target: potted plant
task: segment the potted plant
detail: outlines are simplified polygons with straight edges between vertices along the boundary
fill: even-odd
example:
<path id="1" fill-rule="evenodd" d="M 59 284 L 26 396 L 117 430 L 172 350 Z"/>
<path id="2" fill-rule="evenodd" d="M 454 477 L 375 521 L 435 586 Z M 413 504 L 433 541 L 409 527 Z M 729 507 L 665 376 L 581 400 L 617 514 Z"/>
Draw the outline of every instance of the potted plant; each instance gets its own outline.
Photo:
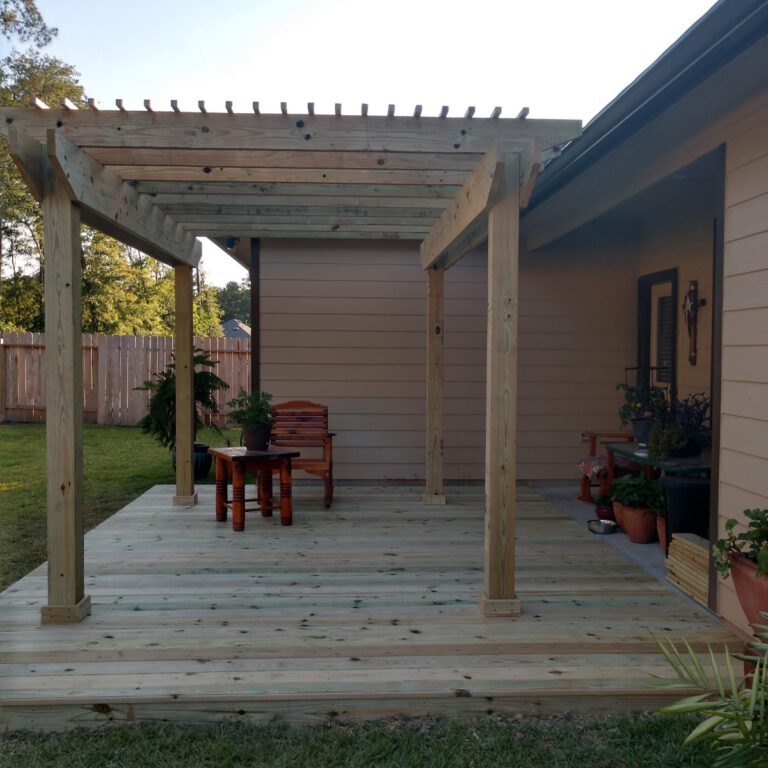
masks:
<path id="1" fill-rule="evenodd" d="M 672 457 L 680 457 L 696 455 L 711 445 L 711 398 L 703 392 L 689 395 L 681 400 L 677 400 L 671 409 L 663 411 L 657 415 L 651 428 L 648 441 L 648 452 L 651 457 L 663 460 Z"/>
<path id="2" fill-rule="evenodd" d="M 153 378 L 135 389 L 148 390 L 150 394 L 147 414 L 137 423 L 143 432 L 152 435 L 162 446 L 171 450 L 175 467 L 176 413 L 176 379 L 175 364 L 172 360 L 163 371 L 154 373 Z M 227 389 L 228 385 L 211 370 L 219 363 L 210 358 L 204 351 L 196 348 L 193 354 L 193 395 L 194 401 L 193 424 L 194 440 L 198 431 L 205 423 L 204 419 L 205 415 L 218 413 L 218 409 L 215 397 L 217 391 Z M 210 471 L 211 458 L 208 454 L 208 445 L 194 443 L 194 476 L 196 480 L 204 479 Z M 216 424 L 210 424 L 214 431 L 221 433 Z"/>
<path id="3" fill-rule="evenodd" d="M 612 486 L 611 497 L 622 505 L 622 526 L 633 543 L 648 543 L 656 540 L 657 533 L 656 526 L 656 511 L 661 505 L 660 497 L 661 493 L 657 483 L 644 477 L 632 475 L 625 475 L 615 480 Z"/>
<path id="4" fill-rule="evenodd" d="M 668 407 L 665 390 L 656 386 L 643 384 L 634 386 L 624 383 L 617 385 L 617 389 L 624 392 L 624 402 L 618 412 L 622 427 L 631 424 L 634 432 L 637 445 L 644 448 L 647 444 L 649 431 L 654 420 L 658 418 L 667 411 Z"/>
<path id="5" fill-rule="evenodd" d="M 752 625 L 762 623 L 760 611 L 768 609 L 768 509 L 746 509 L 743 513 L 747 521 L 746 529 L 735 532 L 738 521 L 732 517 L 725 522 L 726 537 L 717 540 L 713 548 L 715 566 L 720 574 L 725 578 L 732 574 L 738 599 L 748 620 Z"/>
<path id="6" fill-rule="evenodd" d="M 600 494 L 595 499 L 597 518 L 604 520 L 610 520 L 615 521 L 615 518 L 613 509 L 611 496 L 607 494 Z"/>
<path id="7" fill-rule="evenodd" d="M 241 440 L 249 450 L 267 450 L 271 437 L 271 429 L 273 416 L 271 403 L 272 395 L 265 391 L 248 393 L 241 389 L 239 395 L 228 402 L 230 420 L 242 429 Z"/>

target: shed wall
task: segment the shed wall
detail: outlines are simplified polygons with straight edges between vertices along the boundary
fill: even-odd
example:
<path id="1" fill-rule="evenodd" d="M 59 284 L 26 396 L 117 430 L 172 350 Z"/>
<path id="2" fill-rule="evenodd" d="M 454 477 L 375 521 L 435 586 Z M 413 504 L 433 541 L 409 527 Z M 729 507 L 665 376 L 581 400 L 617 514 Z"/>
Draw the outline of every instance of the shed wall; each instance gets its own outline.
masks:
<path id="1" fill-rule="evenodd" d="M 332 429 L 338 434 L 334 441 L 335 475 L 345 479 L 423 479 L 425 467 L 426 278 L 419 264 L 418 244 L 412 243 L 274 241 L 262 243 L 261 270 L 262 312 L 261 332 L 263 386 L 274 394 L 275 399 L 304 398 L 328 403 Z M 456 266 L 446 274 L 445 325 L 445 477 L 452 480 L 482 479 L 484 470 L 484 403 L 486 292 L 485 258 L 480 254 Z"/>

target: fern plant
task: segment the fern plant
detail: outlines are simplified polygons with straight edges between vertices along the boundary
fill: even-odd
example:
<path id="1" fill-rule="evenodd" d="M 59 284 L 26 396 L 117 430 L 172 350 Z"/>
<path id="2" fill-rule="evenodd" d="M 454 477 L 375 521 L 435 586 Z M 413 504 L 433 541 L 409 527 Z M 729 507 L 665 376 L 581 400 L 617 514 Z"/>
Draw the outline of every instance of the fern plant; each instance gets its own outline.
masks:
<path id="1" fill-rule="evenodd" d="M 175 364 L 172 360 L 163 371 L 154 373 L 152 378 L 136 389 L 149 391 L 150 395 L 147 414 L 137 423 L 143 432 L 151 435 L 164 447 L 175 449 L 176 427 L 176 377 Z M 228 384 L 211 370 L 219 363 L 210 358 L 203 350 L 195 348 L 193 355 L 193 391 L 194 405 L 193 426 L 195 438 L 198 431 L 204 424 L 205 413 L 215 414 L 219 411 L 214 394 L 219 390 L 228 388 Z M 217 426 L 212 424 L 211 428 L 220 433 Z"/>

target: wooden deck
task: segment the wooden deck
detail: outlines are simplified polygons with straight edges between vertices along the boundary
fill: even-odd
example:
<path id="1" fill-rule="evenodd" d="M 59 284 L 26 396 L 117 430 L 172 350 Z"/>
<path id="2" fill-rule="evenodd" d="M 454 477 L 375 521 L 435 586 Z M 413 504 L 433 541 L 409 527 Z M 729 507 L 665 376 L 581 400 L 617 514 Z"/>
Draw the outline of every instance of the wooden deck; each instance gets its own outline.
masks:
<path id="1" fill-rule="evenodd" d="M 703 611 L 697 610 L 616 553 L 607 543 L 527 489 L 520 489 L 518 554 L 523 615 L 518 619 L 484 619 L 477 606 L 483 579 L 483 515 L 479 488 L 452 489 L 446 507 L 423 506 L 420 490 L 340 486 L 331 510 L 324 510 L 320 486 L 295 489 L 294 526 L 282 529 L 278 520 L 249 515 L 244 534 L 214 520 L 212 487 L 199 488 L 201 503 L 194 510 L 171 507 L 172 487 L 155 487 L 86 537 L 87 592 L 93 598 L 93 616 L 75 626 L 41 626 L 40 607 L 45 602 L 45 569 L 39 568 L 0 595 L 0 728 L 57 729 L 119 721 L 284 720 L 302 722 L 431 713 L 455 716 L 498 712 L 605 711 L 654 707 L 681 694 L 660 690 L 651 674 L 670 675 L 649 633 L 705 642 L 741 644 Z"/>

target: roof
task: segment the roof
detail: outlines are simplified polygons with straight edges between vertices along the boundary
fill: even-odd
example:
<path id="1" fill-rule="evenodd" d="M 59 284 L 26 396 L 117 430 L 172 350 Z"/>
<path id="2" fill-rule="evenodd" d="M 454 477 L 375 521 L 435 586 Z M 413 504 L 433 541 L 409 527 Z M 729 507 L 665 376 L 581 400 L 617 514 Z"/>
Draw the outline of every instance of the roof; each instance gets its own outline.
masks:
<path id="1" fill-rule="evenodd" d="M 599 160 L 741 53 L 768 34 L 768 0 L 720 0 L 655 61 L 587 124 L 580 136 L 568 144 L 541 172 L 528 211 L 533 209 Z"/>
<path id="2" fill-rule="evenodd" d="M 528 157 L 545 159 L 580 132 L 580 122 L 500 117 L 498 109 L 487 118 L 476 117 L 472 107 L 461 117 L 423 116 L 419 107 L 408 116 L 396 116 L 392 105 L 387 116 L 369 116 L 364 104 L 360 115 L 342 115 L 340 105 L 334 115 L 317 115 L 310 103 L 305 114 L 289 114 L 284 104 L 280 114 L 261 114 L 257 102 L 250 113 L 237 113 L 227 101 L 224 112 L 211 112 L 202 101 L 197 112 L 181 112 L 174 101 L 169 111 L 159 111 L 146 100 L 144 111 L 126 111 L 119 99 L 115 110 L 79 109 L 66 100 L 56 110 L 38 102 L 36 108 L 0 108 L 0 128 L 9 133 L 11 149 L 31 188 L 42 187 L 40 143 L 72 197 L 81 205 L 83 221 L 170 263 L 196 263 L 199 258 L 198 236 L 207 236 L 222 246 L 239 237 L 268 238 L 297 237 L 423 240 L 449 208 L 456 205 L 459 193 L 494 147 Z M 248 257 L 234 252 L 235 258 L 245 263 Z"/>
<path id="3" fill-rule="evenodd" d="M 222 323 L 222 327 L 225 338 L 251 338 L 251 328 L 236 318 L 232 318 Z"/>

